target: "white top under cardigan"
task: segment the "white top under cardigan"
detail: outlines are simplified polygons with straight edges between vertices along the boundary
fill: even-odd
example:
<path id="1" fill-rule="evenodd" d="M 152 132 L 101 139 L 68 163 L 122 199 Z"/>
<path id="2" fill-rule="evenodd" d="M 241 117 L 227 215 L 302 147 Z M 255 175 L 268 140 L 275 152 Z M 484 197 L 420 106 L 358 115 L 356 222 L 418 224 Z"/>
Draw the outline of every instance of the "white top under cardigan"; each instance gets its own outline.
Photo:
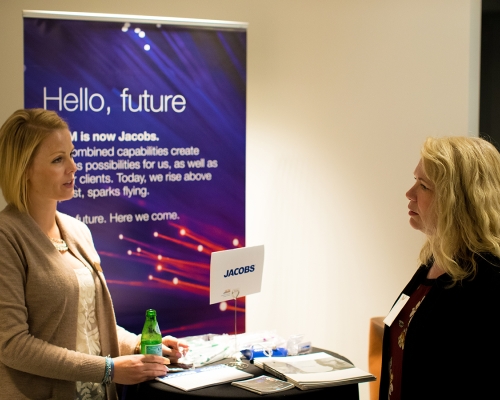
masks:
<path id="1" fill-rule="evenodd" d="M 99 332 L 95 312 L 95 286 L 92 272 L 87 267 L 83 267 L 74 270 L 79 282 L 79 300 L 77 330 L 77 334 L 76 351 L 87 354 L 96 355 L 101 355 L 101 349 L 99 337 Z M 102 400 L 106 398 L 105 386 L 101 383 L 95 382 L 86 382 L 76 381 L 76 394 L 75 399 L 80 400 Z"/>

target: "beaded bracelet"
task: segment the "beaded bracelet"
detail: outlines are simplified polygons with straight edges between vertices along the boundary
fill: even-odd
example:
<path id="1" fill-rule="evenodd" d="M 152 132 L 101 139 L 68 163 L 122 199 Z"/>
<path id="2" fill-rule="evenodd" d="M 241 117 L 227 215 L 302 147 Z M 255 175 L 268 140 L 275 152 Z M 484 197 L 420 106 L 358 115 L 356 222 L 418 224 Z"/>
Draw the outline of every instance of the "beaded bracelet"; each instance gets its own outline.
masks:
<path id="1" fill-rule="evenodd" d="M 103 378 L 102 383 L 103 384 L 107 385 L 111 383 L 114 375 L 114 363 L 111 357 L 109 355 L 105 357 L 105 373 Z"/>

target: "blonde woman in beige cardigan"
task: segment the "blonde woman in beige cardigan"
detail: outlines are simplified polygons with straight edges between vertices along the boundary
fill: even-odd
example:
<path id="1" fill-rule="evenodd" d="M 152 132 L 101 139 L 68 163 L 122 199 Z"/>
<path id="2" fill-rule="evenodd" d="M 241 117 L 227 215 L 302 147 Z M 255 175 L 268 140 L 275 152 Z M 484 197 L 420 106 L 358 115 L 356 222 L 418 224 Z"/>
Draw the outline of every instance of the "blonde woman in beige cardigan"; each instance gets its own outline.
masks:
<path id="1" fill-rule="evenodd" d="M 134 384 L 165 375 L 168 370 L 169 357 L 176 358 L 181 356 L 178 350 L 179 341 L 171 337 L 164 337 L 164 357 L 134 354 L 140 337 L 116 325 L 112 302 L 89 229 L 81 222 L 56 210 L 57 202 L 72 199 L 76 166 L 72 157 L 74 149 L 67 124 L 54 112 L 41 109 L 23 109 L 15 112 L 0 128 L 0 187 L 8 205 L 0 214 L 0 322 L 0 399 L 75 399 L 86 398 L 115 400 L 117 396 L 115 384 Z"/>

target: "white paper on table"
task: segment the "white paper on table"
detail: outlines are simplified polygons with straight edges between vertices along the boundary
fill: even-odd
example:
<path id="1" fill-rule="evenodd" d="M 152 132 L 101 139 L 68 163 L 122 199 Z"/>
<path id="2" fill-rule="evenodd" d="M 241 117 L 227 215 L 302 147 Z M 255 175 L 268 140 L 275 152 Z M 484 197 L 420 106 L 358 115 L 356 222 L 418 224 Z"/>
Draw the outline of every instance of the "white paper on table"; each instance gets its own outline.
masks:
<path id="1" fill-rule="evenodd" d="M 209 366 L 183 372 L 167 374 L 166 376 L 155 378 L 156 380 L 185 391 L 189 391 L 215 385 L 232 382 L 237 380 L 248 379 L 254 375 L 220 363 L 219 365 Z"/>

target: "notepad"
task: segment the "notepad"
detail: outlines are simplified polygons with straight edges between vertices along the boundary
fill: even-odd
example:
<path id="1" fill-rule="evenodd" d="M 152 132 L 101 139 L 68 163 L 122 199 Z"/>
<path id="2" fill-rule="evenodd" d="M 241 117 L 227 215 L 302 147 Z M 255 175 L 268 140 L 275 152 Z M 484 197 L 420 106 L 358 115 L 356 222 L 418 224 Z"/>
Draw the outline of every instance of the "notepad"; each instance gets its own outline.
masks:
<path id="1" fill-rule="evenodd" d="M 253 374 L 248 373 L 221 363 L 220 365 L 215 365 L 188 370 L 185 372 L 180 372 L 168 374 L 163 377 L 157 377 L 156 380 L 184 391 L 190 391 L 220 384 L 228 383 L 253 377 Z"/>

